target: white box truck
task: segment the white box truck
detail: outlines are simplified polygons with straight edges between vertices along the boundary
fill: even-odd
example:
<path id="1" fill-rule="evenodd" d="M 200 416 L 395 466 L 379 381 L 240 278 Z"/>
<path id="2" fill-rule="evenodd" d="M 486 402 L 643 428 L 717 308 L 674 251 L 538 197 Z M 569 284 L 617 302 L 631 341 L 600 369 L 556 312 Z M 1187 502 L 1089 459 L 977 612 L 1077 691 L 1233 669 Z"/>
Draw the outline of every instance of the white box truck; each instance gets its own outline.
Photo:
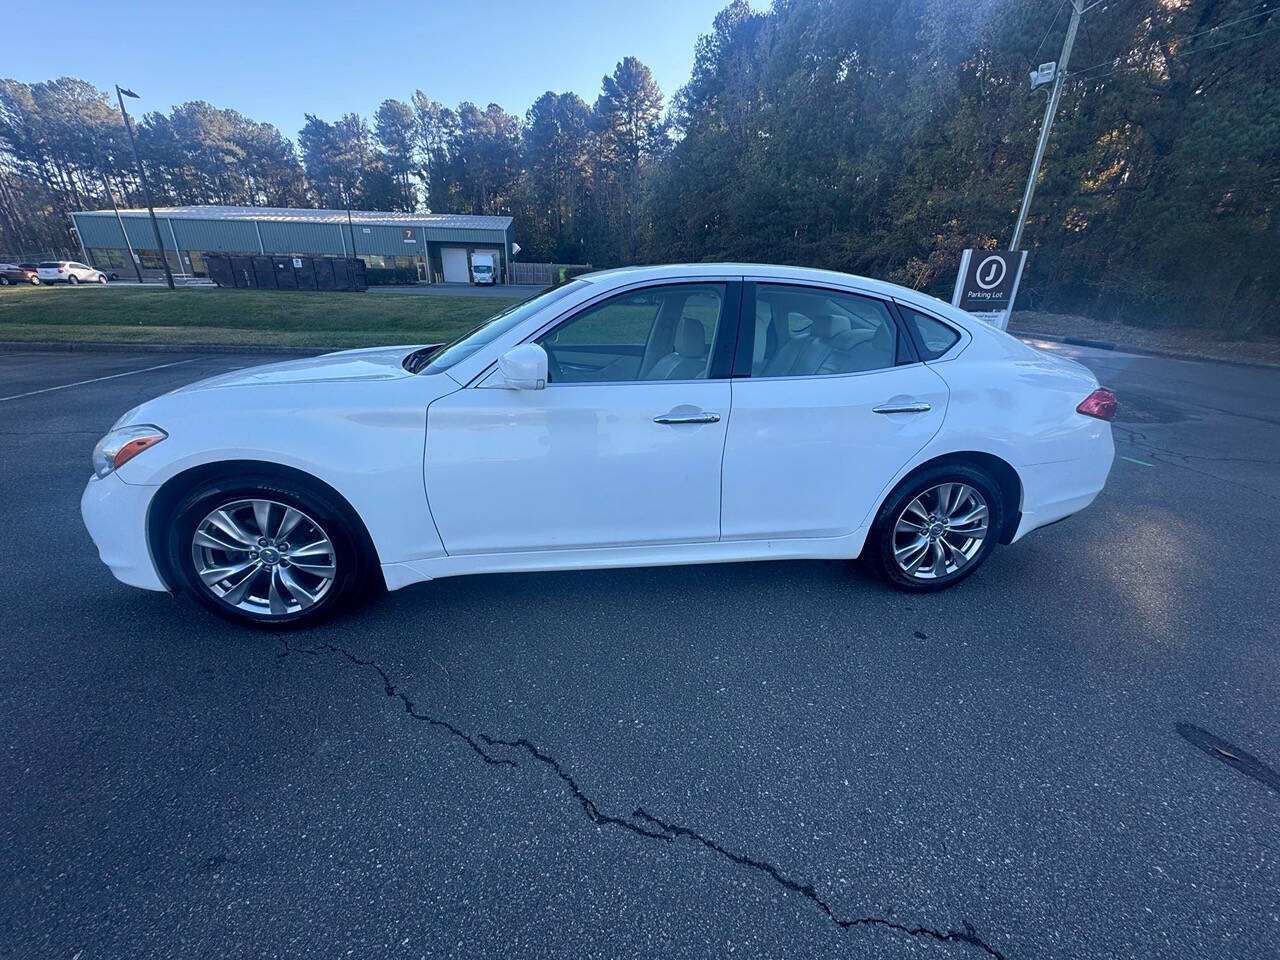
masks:
<path id="1" fill-rule="evenodd" d="M 491 285 L 496 283 L 496 257 L 490 253 L 481 253 L 477 252 L 471 256 L 472 276 L 472 283 L 478 285 Z"/>

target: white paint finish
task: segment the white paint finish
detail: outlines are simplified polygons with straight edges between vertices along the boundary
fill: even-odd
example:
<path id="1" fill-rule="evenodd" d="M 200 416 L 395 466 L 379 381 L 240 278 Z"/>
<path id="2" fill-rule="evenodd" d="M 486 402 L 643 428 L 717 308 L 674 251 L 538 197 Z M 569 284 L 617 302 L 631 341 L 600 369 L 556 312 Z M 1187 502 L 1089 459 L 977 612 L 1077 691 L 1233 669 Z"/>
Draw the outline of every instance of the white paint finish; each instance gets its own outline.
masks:
<path id="1" fill-rule="evenodd" d="M 940 429 L 947 406 L 947 387 L 941 378 L 922 363 L 853 375 L 733 380 L 733 405 L 725 452 L 723 479 L 722 536 L 726 539 L 754 539 L 784 537 L 832 537 L 849 535 L 877 504 L 886 477 L 895 475 Z M 928 412 L 880 414 L 872 408 L 889 403 L 928 403 Z"/>
<path id="2" fill-rule="evenodd" d="M 544 390 L 512 390 L 483 387 L 460 391 L 432 403 L 428 416 L 425 472 L 428 499 L 446 549 L 450 555 L 715 540 L 719 537 L 720 471 L 730 393 L 728 381 L 667 382 L 549 385 Z M 705 424 L 656 424 L 654 418 L 674 411 L 717 412 L 722 420 Z"/>
<path id="3" fill-rule="evenodd" d="M 1089 504 L 1104 483 L 1114 455 L 1110 425 L 1075 413 L 1075 407 L 1097 384 L 1091 372 L 1071 360 L 1040 352 L 937 300 L 874 280 L 793 268 L 695 265 L 628 269 L 595 275 L 511 325 L 444 373 L 411 375 L 401 363 L 412 347 L 360 349 L 217 376 L 142 404 L 120 422 L 158 424 L 170 435 L 104 480 L 91 482 L 82 503 L 86 524 L 113 572 L 125 582 L 155 588 L 160 585 L 144 539 L 147 508 L 158 486 L 195 466 L 237 459 L 291 466 L 328 484 L 350 503 L 370 533 L 389 588 L 428 578 L 477 572 L 858 555 L 873 511 L 907 471 L 939 455 L 974 450 L 1002 458 L 1018 472 L 1024 487 L 1019 535 Z M 902 301 L 943 318 L 966 333 L 942 361 L 859 375 L 767 380 L 553 384 L 542 390 L 500 390 L 489 384 L 499 357 L 584 305 L 628 289 L 680 279 L 730 279 L 743 276 L 813 283 Z M 655 425 L 654 416 L 693 411 L 720 413 L 715 424 Z M 872 414 L 868 408 L 892 400 L 930 402 L 925 414 Z"/>
<path id="4" fill-rule="evenodd" d="M 82 495 L 81 514 L 102 561 L 122 583 L 150 590 L 162 591 L 167 588 L 156 572 L 148 547 L 144 522 L 147 506 L 155 492 L 153 487 L 130 486 L 113 474 L 103 478 L 91 477 Z"/>
<path id="5" fill-rule="evenodd" d="M 138 369 L 100 377 L 92 378 L 76 382 L 39 389 L 5 397 L 0 397 L 0 402 L 14 400 L 88 384 L 125 377 L 186 364 L 202 358 L 196 357 L 164 364 L 155 365 Z"/>
<path id="6" fill-rule="evenodd" d="M 412 347 L 352 351 L 254 368 L 205 380 L 132 409 L 121 424 L 163 422 L 169 435 L 148 457 L 137 456 L 115 474 L 128 484 L 156 487 L 185 471 L 204 464 L 230 460 L 259 462 L 290 467 L 320 479 L 344 497 L 365 523 L 381 561 L 390 563 L 444 552 L 424 500 L 422 461 L 427 406 L 437 397 L 459 388 L 448 376 L 412 376 L 399 363 Z"/>
<path id="7" fill-rule="evenodd" d="M 468 264 L 467 249 L 459 247 L 441 247 L 442 270 L 445 283 L 468 283 L 470 279 L 470 273 Z"/>

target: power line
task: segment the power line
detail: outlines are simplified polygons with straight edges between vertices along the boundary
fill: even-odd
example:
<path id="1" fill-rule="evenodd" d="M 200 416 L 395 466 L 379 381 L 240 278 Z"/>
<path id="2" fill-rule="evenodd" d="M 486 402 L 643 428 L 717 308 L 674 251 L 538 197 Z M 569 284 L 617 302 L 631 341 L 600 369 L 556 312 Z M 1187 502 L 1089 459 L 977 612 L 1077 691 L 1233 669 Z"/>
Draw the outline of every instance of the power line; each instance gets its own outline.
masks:
<path id="1" fill-rule="evenodd" d="M 1276 8 L 1268 8 L 1257 13 L 1222 23 L 1185 37 L 1183 41 L 1188 41 L 1224 28 L 1276 12 Z"/>
<path id="2" fill-rule="evenodd" d="M 1041 41 L 1031 59 L 1031 63 L 1035 64 L 1044 45 L 1057 22 L 1063 8 L 1069 0 L 1061 0 L 1055 12 L 1054 16 Z"/>
<path id="3" fill-rule="evenodd" d="M 1170 55 L 1168 60 L 1178 60 L 1194 54 L 1248 40 L 1280 30 L 1280 24 L 1243 36 L 1229 39 Z M 1119 72 L 1134 71 L 1144 69 L 1141 65 L 1130 65 L 1115 67 L 1111 70 L 1104 73 L 1087 77 L 1083 75 L 1099 67 L 1108 65 L 1114 61 L 1108 61 L 1077 72 L 1073 72 L 1071 79 L 1095 81 L 1103 79 Z"/>
<path id="4" fill-rule="evenodd" d="M 1256 19 L 1276 12 L 1276 8 L 1269 8 L 1257 13 L 1218 24 L 1182 38 L 1178 41 L 1183 45 L 1199 37 L 1207 35 L 1230 26 Z M 1140 69 L 1139 67 L 1121 66 L 1115 68 L 1113 59 L 1093 64 L 1087 68 L 1073 72 L 1073 79 L 1086 79 L 1085 74 L 1102 67 L 1113 66 L 1112 71 L 1087 78 L 1093 81 L 1128 69 Z M 1230 39 L 1191 50 L 1181 51 L 1171 55 L 1170 59 L 1179 59 L 1197 52 L 1248 39 L 1270 32 L 1276 28 L 1269 27 L 1251 34 Z"/>

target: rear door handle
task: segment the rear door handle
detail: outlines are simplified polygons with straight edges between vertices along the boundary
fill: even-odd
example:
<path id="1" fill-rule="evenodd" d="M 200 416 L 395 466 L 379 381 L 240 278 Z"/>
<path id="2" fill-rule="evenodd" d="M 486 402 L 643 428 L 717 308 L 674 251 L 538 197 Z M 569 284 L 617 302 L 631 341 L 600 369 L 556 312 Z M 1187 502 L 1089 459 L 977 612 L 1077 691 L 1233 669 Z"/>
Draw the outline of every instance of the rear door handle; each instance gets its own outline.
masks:
<path id="1" fill-rule="evenodd" d="M 905 403 L 892 403 L 878 406 L 873 408 L 872 412 L 879 414 L 912 413 L 921 413 L 931 411 L 931 404 L 924 402 L 907 402 Z"/>
<path id="2" fill-rule="evenodd" d="M 654 417 L 653 422 L 657 424 L 673 425 L 686 424 L 702 424 L 719 422 L 720 417 L 717 413 L 705 412 L 701 413 L 679 414 L 672 413 Z"/>

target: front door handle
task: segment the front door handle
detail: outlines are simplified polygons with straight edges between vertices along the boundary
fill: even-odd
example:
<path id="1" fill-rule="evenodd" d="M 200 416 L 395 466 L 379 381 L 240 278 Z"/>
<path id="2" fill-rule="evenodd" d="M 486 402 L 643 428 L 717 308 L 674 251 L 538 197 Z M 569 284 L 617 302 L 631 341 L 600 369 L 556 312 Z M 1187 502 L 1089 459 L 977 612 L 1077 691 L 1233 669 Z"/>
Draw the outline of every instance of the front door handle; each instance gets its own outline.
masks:
<path id="1" fill-rule="evenodd" d="M 878 406 L 873 408 L 872 412 L 879 414 L 912 413 L 921 413 L 931 411 L 931 404 L 924 402 L 907 402 L 905 403 L 892 403 Z"/>
<path id="2" fill-rule="evenodd" d="M 703 412 L 699 413 L 680 414 L 671 413 L 653 418 L 653 422 L 657 424 L 675 425 L 684 424 L 702 424 L 719 422 L 720 417 L 717 413 Z"/>

